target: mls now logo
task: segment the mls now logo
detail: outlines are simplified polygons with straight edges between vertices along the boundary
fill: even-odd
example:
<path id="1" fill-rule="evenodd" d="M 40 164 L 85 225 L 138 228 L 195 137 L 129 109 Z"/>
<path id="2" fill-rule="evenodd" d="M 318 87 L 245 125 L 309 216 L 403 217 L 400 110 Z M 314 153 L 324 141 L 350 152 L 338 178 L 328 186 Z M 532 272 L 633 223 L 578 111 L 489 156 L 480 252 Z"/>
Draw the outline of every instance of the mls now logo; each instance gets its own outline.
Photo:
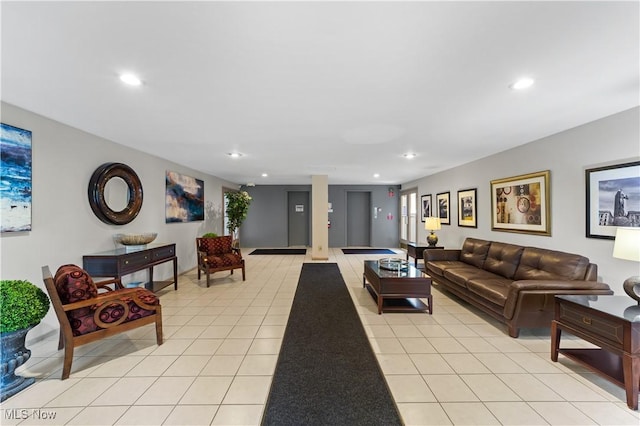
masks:
<path id="1" fill-rule="evenodd" d="M 48 411 L 37 409 L 9 409 L 4 411 L 4 418 L 8 420 L 19 420 L 30 419 L 47 420 L 51 420 L 55 419 L 57 413 L 54 411 Z"/>

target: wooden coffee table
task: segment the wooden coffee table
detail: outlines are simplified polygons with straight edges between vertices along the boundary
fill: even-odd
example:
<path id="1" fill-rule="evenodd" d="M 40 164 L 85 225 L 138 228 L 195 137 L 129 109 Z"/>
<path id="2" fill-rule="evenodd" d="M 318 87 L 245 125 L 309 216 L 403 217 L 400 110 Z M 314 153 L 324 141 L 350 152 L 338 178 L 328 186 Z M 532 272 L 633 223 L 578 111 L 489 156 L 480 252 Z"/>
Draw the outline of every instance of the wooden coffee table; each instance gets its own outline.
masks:
<path id="1" fill-rule="evenodd" d="M 409 264 L 401 271 L 382 269 L 376 260 L 364 260 L 363 287 L 367 288 L 377 302 L 378 314 L 385 312 L 425 312 L 432 313 L 431 277 Z M 420 298 L 427 299 L 427 306 Z"/>

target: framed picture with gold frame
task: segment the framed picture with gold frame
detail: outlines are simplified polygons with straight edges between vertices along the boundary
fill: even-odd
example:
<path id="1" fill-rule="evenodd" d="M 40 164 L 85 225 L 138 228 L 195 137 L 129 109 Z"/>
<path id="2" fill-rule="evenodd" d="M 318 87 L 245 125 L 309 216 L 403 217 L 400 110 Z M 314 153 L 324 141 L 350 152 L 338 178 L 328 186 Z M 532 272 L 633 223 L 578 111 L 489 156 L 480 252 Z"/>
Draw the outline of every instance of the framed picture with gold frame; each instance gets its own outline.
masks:
<path id="1" fill-rule="evenodd" d="M 493 180 L 491 182 L 492 230 L 498 231 L 535 234 L 549 236 L 551 235 L 550 196 L 550 170 Z"/>

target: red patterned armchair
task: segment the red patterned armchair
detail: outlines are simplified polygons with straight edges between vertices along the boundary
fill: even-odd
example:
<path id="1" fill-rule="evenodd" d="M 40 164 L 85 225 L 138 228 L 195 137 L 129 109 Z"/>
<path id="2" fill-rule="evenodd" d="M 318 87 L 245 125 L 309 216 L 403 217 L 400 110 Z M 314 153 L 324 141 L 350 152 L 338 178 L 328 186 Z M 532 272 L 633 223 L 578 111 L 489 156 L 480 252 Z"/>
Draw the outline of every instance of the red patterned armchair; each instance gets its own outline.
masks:
<path id="1" fill-rule="evenodd" d="M 61 266 L 53 278 L 48 266 L 42 266 L 43 280 L 60 324 L 60 336 L 58 349 L 65 349 L 62 380 L 69 378 L 73 357 L 74 348 L 125 331 L 149 324 L 155 323 L 157 345 L 163 344 L 161 306 L 158 298 L 150 291 L 143 288 L 123 288 L 118 279 L 96 282 L 80 267 L 71 264 Z M 108 286 L 114 284 L 114 289 Z"/>
<path id="2" fill-rule="evenodd" d="M 206 274 L 206 278 L 207 288 L 210 284 L 210 273 L 221 271 L 230 270 L 232 275 L 234 269 L 242 269 L 242 279 L 245 280 L 245 263 L 239 248 L 232 245 L 232 236 L 222 236 L 213 238 L 196 238 L 196 244 L 198 260 L 198 279 L 200 280 L 202 271 Z"/>

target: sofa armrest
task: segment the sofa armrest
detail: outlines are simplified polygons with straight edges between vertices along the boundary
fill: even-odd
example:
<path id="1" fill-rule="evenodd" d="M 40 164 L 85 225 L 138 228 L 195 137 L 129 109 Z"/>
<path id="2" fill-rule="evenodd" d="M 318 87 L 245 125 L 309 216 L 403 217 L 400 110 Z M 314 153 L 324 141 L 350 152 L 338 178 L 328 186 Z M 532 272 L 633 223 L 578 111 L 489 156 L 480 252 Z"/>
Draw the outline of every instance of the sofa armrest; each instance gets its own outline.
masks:
<path id="1" fill-rule="evenodd" d="M 425 263 L 429 261 L 458 261 L 460 257 L 461 249 L 445 249 L 431 250 L 425 249 L 423 252 L 423 256 Z"/>
<path id="2" fill-rule="evenodd" d="M 610 288 L 607 284 L 595 281 L 581 280 L 519 280 L 512 283 L 510 287 L 510 293 L 531 290 L 542 290 L 559 291 L 582 290 L 610 290 Z"/>

